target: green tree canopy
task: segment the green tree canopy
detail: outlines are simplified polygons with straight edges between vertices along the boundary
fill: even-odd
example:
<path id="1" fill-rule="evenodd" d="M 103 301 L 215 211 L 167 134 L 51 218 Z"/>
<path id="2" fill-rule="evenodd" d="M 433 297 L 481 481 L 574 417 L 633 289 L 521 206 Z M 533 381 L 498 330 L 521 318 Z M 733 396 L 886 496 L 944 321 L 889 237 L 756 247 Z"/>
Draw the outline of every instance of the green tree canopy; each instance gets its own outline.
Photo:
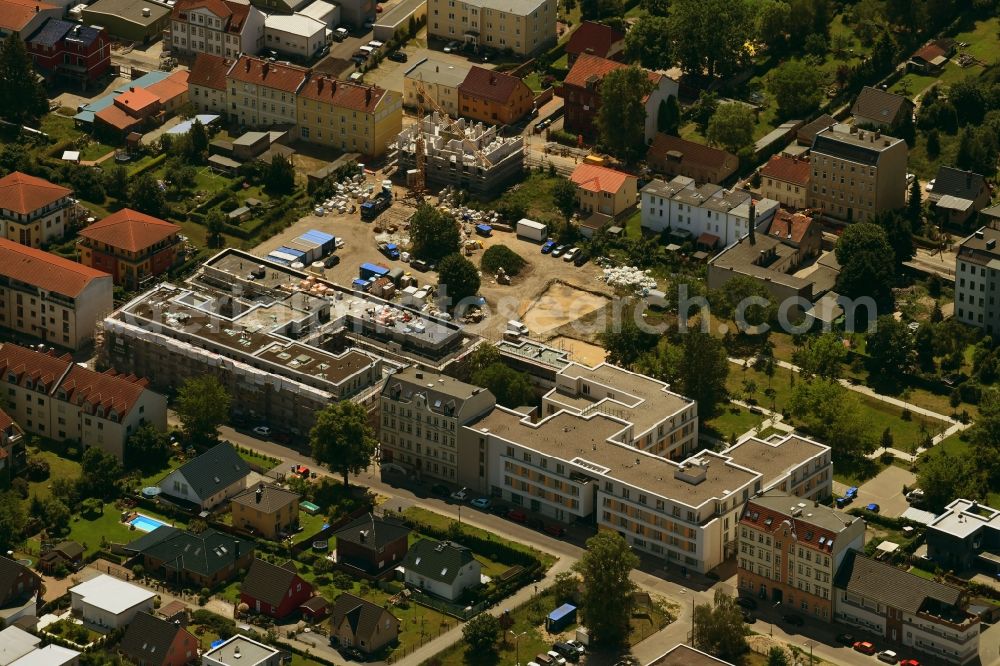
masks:
<path id="1" fill-rule="evenodd" d="M 570 180 L 563 178 L 559 178 L 554 184 L 552 188 L 552 196 L 554 204 L 566 221 L 570 220 L 577 208 L 577 192 L 576 187 Z"/>
<path id="2" fill-rule="evenodd" d="M 870 379 L 880 379 L 898 377 L 910 371 L 914 358 L 914 338 L 905 323 L 896 319 L 891 314 L 878 317 L 875 330 L 870 332 L 867 337 L 866 349 L 870 374 Z"/>
<path id="3" fill-rule="evenodd" d="M 607 362 L 629 369 L 631 369 L 644 353 L 654 348 L 657 343 L 657 336 L 653 333 L 642 329 L 636 322 L 632 309 L 624 308 L 621 314 L 621 322 L 616 322 L 613 318 L 609 318 L 605 331 L 601 335 L 601 342 L 607 352 Z"/>
<path id="4" fill-rule="evenodd" d="M 24 43 L 18 35 L 12 33 L 4 41 L 0 49 L 0 118 L 16 124 L 35 124 L 48 110 L 48 102 L 45 90 L 38 77 Z"/>
<path id="5" fill-rule="evenodd" d="M 574 570 L 581 576 L 583 590 L 580 609 L 595 642 L 607 645 L 620 645 L 628 636 L 635 586 L 630 577 L 631 570 L 639 565 L 639 560 L 618 532 L 602 531 L 587 540 L 584 553 L 574 566 Z"/>
<path id="6" fill-rule="evenodd" d="M 264 178 L 265 189 L 270 193 L 287 195 L 292 193 L 295 188 L 295 174 L 294 167 L 290 159 L 279 153 L 273 155 L 265 173 Z"/>
<path id="7" fill-rule="evenodd" d="M 595 121 L 599 133 L 601 145 L 612 154 L 630 163 L 645 154 L 645 132 L 646 110 L 643 100 L 652 91 L 653 85 L 645 71 L 637 67 L 633 66 L 614 70 L 606 74 L 600 82 L 599 91 L 601 101 Z"/>
<path id="8" fill-rule="evenodd" d="M 768 91 L 775 97 L 779 107 L 779 115 L 784 118 L 807 115 L 817 107 L 822 98 L 822 70 L 801 60 L 790 60 L 783 63 L 770 73 L 767 80 Z"/>
<path id="9" fill-rule="evenodd" d="M 694 608 L 693 621 L 694 643 L 697 648 L 728 661 L 734 661 L 748 649 L 746 637 L 750 632 L 744 622 L 741 608 L 736 603 L 736 599 L 722 590 L 716 590 L 713 604 L 699 604 Z"/>
<path id="10" fill-rule="evenodd" d="M 472 383 L 490 390 L 501 405 L 512 408 L 533 404 L 536 400 L 530 380 L 526 373 L 516 371 L 501 362 L 496 362 L 476 372 L 472 377 Z"/>
<path id="11" fill-rule="evenodd" d="M 116 457 L 95 447 L 89 447 L 84 452 L 81 465 L 82 471 L 78 484 L 80 496 L 88 497 L 95 497 L 107 500 L 115 499 L 119 494 L 119 487 L 124 471 L 122 466 Z"/>
<path id="12" fill-rule="evenodd" d="M 664 37 L 668 34 L 669 26 L 668 19 L 663 16 L 650 15 L 641 17 L 635 22 L 626 35 L 625 44 L 625 56 L 627 61 L 638 64 L 645 68 L 652 70 L 660 70 L 669 69 L 673 64 L 670 49 L 670 41 Z"/>
<path id="13" fill-rule="evenodd" d="M 438 280 L 439 288 L 444 287 L 443 295 L 447 298 L 449 308 L 453 308 L 461 304 L 464 300 L 476 295 L 479 291 L 481 285 L 478 270 L 469 260 L 459 254 L 455 253 L 444 257 L 438 266 Z"/>
<path id="14" fill-rule="evenodd" d="M 667 33 L 674 41 L 674 58 L 686 74 L 697 76 L 707 75 L 711 77 L 728 75 L 736 71 L 745 56 L 745 43 L 752 30 L 752 19 L 749 3 L 744 0 L 674 0 L 670 4 Z"/>
<path id="15" fill-rule="evenodd" d="M 583 19 L 597 21 L 602 19 L 620 17 L 624 15 L 624 5 L 623 0 L 580 0 L 581 14 Z"/>
<path id="16" fill-rule="evenodd" d="M 736 153 L 753 142 L 753 131 L 756 120 L 753 110 L 747 105 L 738 102 L 721 104 L 712 116 L 707 126 L 707 137 L 711 143 L 722 147 L 731 152 Z"/>
<path id="17" fill-rule="evenodd" d="M 893 250 L 894 267 L 897 271 L 901 270 L 903 263 L 912 259 L 915 255 L 915 248 L 913 240 L 912 225 L 910 219 L 899 211 L 887 211 L 874 217 L 872 222 L 884 230 L 888 241 Z M 919 194 L 917 200 L 917 209 L 916 214 L 919 222 Z M 914 183 L 919 191 L 919 182 L 915 179 Z"/>
<path id="18" fill-rule="evenodd" d="M 454 217 L 428 204 L 421 204 L 410 220 L 410 230 L 411 252 L 417 258 L 435 264 L 439 262 L 445 257 L 459 251 L 461 238 L 458 224 Z"/>
<path id="19" fill-rule="evenodd" d="M 13 549 L 21 540 L 27 522 L 27 518 L 23 504 L 19 496 L 13 491 L 0 492 L 0 547 L 5 552 Z"/>
<path id="20" fill-rule="evenodd" d="M 310 432 L 310 442 L 312 454 L 315 459 L 343 475 L 345 490 L 349 484 L 349 474 L 359 474 L 368 466 L 375 452 L 377 444 L 366 410 L 363 406 L 349 400 L 343 400 L 328 405 L 317 414 L 315 422 Z"/>
<path id="21" fill-rule="evenodd" d="M 184 433 L 191 443 L 200 446 L 210 445 L 218 440 L 218 429 L 229 417 L 231 398 L 228 392 L 215 376 L 211 375 L 191 376 L 185 380 L 178 392 L 174 407 L 181 421 Z"/>
<path id="22" fill-rule="evenodd" d="M 895 254 L 883 228 L 871 223 L 856 223 L 847 227 L 838 240 L 835 250 L 835 255 L 842 268 L 837 278 L 837 291 L 843 295 L 854 298 L 867 296 L 873 298 L 880 311 L 888 311 L 893 303 L 891 288 L 895 281 L 894 264 Z"/>
<path id="23" fill-rule="evenodd" d="M 809 337 L 803 346 L 794 353 L 793 360 L 799 367 L 802 375 L 807 378 L 816 377 L 827 379 L 837 379 L 841 376 L 842 364 L 847 359 L 847 351 L 840 334 L 833 332 L 828 332 L 820 335 Z"/>
<path id="24" fill-rule="evenodd" d="M 727 395 L 726 382 L 730 367 L 723 342 L 696 328 L 682 335 L 681 347 L 683 351 L 679 370 L 682 394 L 697 401 L 699 415 L 707 416 L 715 413 L 717 406 Z"/>
<path id="25" fill-rule="evenodd" d="M 469 653 L 480 657 L 485 654 L 495 654 L 497 647 L 497 642 L 503 632 L 501 625 L 497 617 L 486 612 L 482 612 L 464 625 L 462 630 L 463 638 L 468 647 Z"/>
<path id="26" fill-rule="evenodd" d="M 144 472 L 154 472 L 163 469 L 169 460 L 170 456 L 170 448 L 168 434 L 159 431 L 150 423 L 145 423 L 131 433 L 127 439 L 124 451 L 124 463 L 127 468 L 140 470 Z"/>
<path id="27" fill-rule="evenodd" d="M 485 250 L 482 256 L 481 263 L 481 268 L 488 273 L 495 274 L 501 267 L 509 276 L 514 276 L 518 274 L 526 264 L 525 259 L 505 245 L 493 245 Z"/>
<path id="28" fill-rule="evenodd" d="M 817 378 L 807 381 L 796 382 L 788 407 L 803 424 L 804 429 L 831 447 L 835 461 L 858 461 L 876 449 L 876 435 L 871 421 L 862 411 L 860 401 L 857 396 L 834 380 Z"/>
<path id="29" fill-rule="evenodd" d="M 751 329 L 755 329 L 771 322 L 777 314 L 777 307 L 771 294 L 761 282 L 743 275 L 736 275 L 728 280 L 719 290 L 712 301 L 713 307 L 718 307 L 720 315 L 730 319 L 739 318 L 740 333 L 753 333 Z"/>
<path id="30" fill-rule="evenodd" d="M 132 179 L 128 189 L 129 205 L 139 211 L 155 217 L 163 217 L 166 213 L 166 200 L 164 191 L 155 177 L 149 172 L 145 172 Z"/>
<path id="31" fill-rule="evenodd" d="M 946 505 L 958 497 L 973 499 L 985 498 L 987 486 L 984 471 L 977 462 L 973 453 L 968 450 L 962 450 L 958 453 L 949 453 L 948 448 L 936 447 L 921 457 L 916 483 L 924 492 L 924 500 L 930 510 L 937 512 L 943 511 Z"/>
<path id="32" fill-rule="evenodd" d="M 669 95 L 666 100 L 661 100 L 658 108 L 657 123 L 657 130 L 666 134 L 675 136 L 679 135 L 680 122 L 681 118 L 681 111 L 676 95 Z"/>

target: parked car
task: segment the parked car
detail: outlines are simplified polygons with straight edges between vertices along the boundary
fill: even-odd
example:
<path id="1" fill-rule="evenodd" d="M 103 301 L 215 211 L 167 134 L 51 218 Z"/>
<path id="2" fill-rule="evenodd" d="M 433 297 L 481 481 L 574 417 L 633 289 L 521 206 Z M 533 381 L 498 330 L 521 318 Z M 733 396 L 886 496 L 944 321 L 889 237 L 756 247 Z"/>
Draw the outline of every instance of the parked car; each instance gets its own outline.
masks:
<path id="1" fill-rule="evenodd" d="M 578 654 L 582 656 L 586 653 L 586 646 L 579 641 L 575 640 L 566 641 L 566 643 L 576 649 Z"/>
<path id="2" fill-rule="evenodd" d="M 589 261 L 590 257 L 589 253 L 581 250 L 576 256 L 573 261 L 574 266 L 579 267 L 585 264 Z"/>
<path id="3" fill-rule="evenodd" d="M 564 253 L 563 258 L 564 261 L 569 262 L 573 261 L 577 255 L 581 251 L 575 247 L 571 247 Z"/>
<path id="4" fill-rule="evenodd" d="M 553 650 L 547 651 L 547 656 L 552 659 L 552 663 L 556 664 L 558 666 L 565 666 L 567 662 L 566 658 L 559 653 Z"/>
<path id="5" fill-rule="evenodd" d="M 920 662 L 915 659 L 906 659 L 899 662 L 899 666 L 920 666 Z"/>
<path id="6" fill-rule="evenodd" d="M 253 433 L 262 437 L 267 437 L 271 436 L 272 432 L 271 428 L 267 426 L 261 425 L 253 428 Z"/>
<path id="7" fill-rule="evenodd" d="M 402 51 L 397 50 L 389 53 L 387 58 L 392 61 L 401 63 L 405 63 L 408 61 L 408 57 L 406 53 Z"/>
<path id="8" fill-rule="evenodd" d="M 879 513 L 880 511 L 880 507 L 878 504 L 874 503 L 869 503 L 865 508 L 869 511 L 875 513 Z"/>
<path id="9" fill-rule="evenodd" d="M 327 257 L 324 261 L 324 267 L 328 269 L 337 266 L 340 262 L 340 257 L 334 254 Z"/>
<path id="10" fill-rule="evenodd" d="M 556 243 L 552 240 L 548 240 L 542 244 L 541 249 L 541 254 L 549 254 L 556 247 Z"/>
<path id="11" fill-rule="evenodd" d="M 465 487 L 464 487 L 450 494 L 451 499 L 461 502 L 463 502 L 467 500 L 469 496 L 469 490 Z"/>
<path id="12" fill-rule="evenodd" d="M 551 123 L 551 119 L 547 118 L 542 120 L 535 123 L 534 128 L 534 133 L 540 133 L 546 129 Z"/>
<path id="13" fill-rule="evenodd" d="M 838 643 L 849 646 L 853 646 L 855 640 L 852 634 L 846 633 L 842 633 L 835 636 Z"/>
<path id="14" fill-rule="evenodd" d="M 417 259 L 418 260 L 412 260 L 410 264 L 414 269 L 418 271 L 425 272 L 428 270 L 428 265 L 425 261 Z"/>
<path id="15" fill-rule="evenodd" d="M 549 655 L 548 653 L 539 653 L 534 659 L 534 661 L 543 666 L 554 666 L 555 662 Z"/>
<path id="16" fill-rule="evenodd" d="M 460 45 L 457 41 L 451 41 L 444 47 L 443 51 L 446 53 L 450 53 L 459 49 Z"/>
<path id="17" fill-rule="evenodd" d="M 431 491 L 432 493 L 439 496 L 447 496 L 449 493 L 448 487 L 445 484 L 437 483 L 431 486 Z"/>
<path id="18" fill-rule="evenodd" d="M 521 523 L 525 523 L 527 520 L 527 514 L 523 510 L 515 509 L 511 509 L 507 514 L 508 519 L 514 522 Z"/>
<path id="19" fill-rule="evenodd" d="M 787 614 L 783 616 L 783 619 L 787 624 L 800 627 L 804 625 L 804 620 L 801 615 L 793 614 Z"/>
<path id="20" fill-rule="evenodd" d="M 577 651 L 575 647 L 567 642 L 561 641 L 553 644 L 553 649 L 561 655 L 567 660 L 571 662 L 575 662 L 579 660 L 581 653 Z"/>
<path id="21" fill-rule="evenodd" d="M 303 465 L 292 465 L 292 473 L 302 478 L 308 478 L 311 472 L 310 468 Z"/>
<path id="22" fill-rule="evenodd" d="M 856 651 L 868 655 L 874 655 L 876 651 L 875 646 L 871 642 L 867 641 L 858 641 L 853 644 L 852 648 Z"/>
<path id="23" fill-rule="evenodd" d="M 885 650 L 877 654 L 877 659 L 885 663 L 892 664 L 897 664 L 899 659 L 897 653 L 891 650 Z"/>
<path id="24" fill-rule="evenodd" d="M 560 244 L 555 247 L 551 252 L 551 257 L 558 257 L 562 255 L 568 248 L 568 246 L 564 244 Z"/>
<path id="25" fill-rule="evenodd" d="M 749 597 L 745 596 L 741 596 L 737 598 L 736 603 L 741 607 L 748 610 L 753 610 L 757 609 L 758 605 L 756 601 Z"/>
<path id="26" fill-rule="evenodd" d="M 565 529 L 559 525 L 549 524 L 544 527 L 544 531 L 548 534 L 555 537 L 561 537 L 565 535 Z"/>
<path id="27" fill-rule="evenodd" d="M 473 507 L 485 510 L 489 508 L 491 504 L 491 499 L 484 497 L 473 499 L 470 503 Z"/>
<path id="28" fill-rule="evenodd" d="M 914 504 L 922 502 L 925 497 L 925 492 L 919 488 L 915 488 L 906 494 L 905 499 L 910 503 L 914 503 Z"/>

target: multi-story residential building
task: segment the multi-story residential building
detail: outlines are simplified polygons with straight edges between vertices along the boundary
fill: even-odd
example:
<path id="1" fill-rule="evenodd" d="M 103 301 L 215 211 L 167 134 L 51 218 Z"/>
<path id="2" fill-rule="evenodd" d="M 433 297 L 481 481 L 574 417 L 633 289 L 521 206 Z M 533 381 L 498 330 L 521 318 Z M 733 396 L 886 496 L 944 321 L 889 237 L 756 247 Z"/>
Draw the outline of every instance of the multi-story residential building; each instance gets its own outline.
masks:
<path id="1" fill-rule="evenodd" d="M 64 348 L 79 350 L 93 339 L 97 323 L 113 310 L 113 281 L 108 274 L 44 251 L 28 247 L 0 238 L 0 326 Z"/>
<path id="2" fill-rule="evenodd" d="M 25 45 L 37 69 L 49 78 L 73 81 L 85 87 L 101 78 L 108 72 L 111 62 L 110 51 L 111 41 L 106 31 L 102 27 L 81 25 L 60 19 L 50 18 L 35 32 L 25 40 Z"/>
<path id="3" fill-rule="evenodd" d="M 555 92 L 564 98 L 565 115 L 564 126 L 566 131 L 592 136 L 597 132 L 595 123 L 600 103 L 600 82 L 609 72 L 628 67 L 625 64 L 588 54 L 580 54 L 567 75 L 561 87 Z M 657 120 L 660 103 L 666 101 L 669 96 L 678 94 L 678 85 L 676 81 L 658 73 L 646 71 L 654 89 L 643 99 L 646 112 L 644 128 L 644 137 L 647 142 L 652 141 L 657 132 Z"/>
<path id="4" fill-rule="evenodd" d="M 430 36 L 446 40 L 454 40 L 477 47 L 511 51 L 518 56 L 532 55 L 556 43 L 557 0 L 517 0 L 499 5 L 491 0 L 429 0 L 427 25 Z"/>
<path id="5" fill-rule="evenodd" d="M 263 47 L 265 15 L 253 5 L 227 0 L 179 0 L 171 10 L 169 40 L 172 52 L 189 57 L 204 53 L 231 59 L 237 58 L 242 54 L 255 55 Z"/>
<path id="6" fill-rule="evenodd" d="M 833 618 L 833 580 L 848 551 L 862 549 L 865 541 L 865 521 L 818 503 L 802 501 L 799 497 L 776 489 L 749 499 L 740 519 L 738 566 L 738 587 L 743 594 L 760 598 L 771 604 L 777 603 L 827 622 Z"/>
<path id="7" fill-rule="evenodd" d="M 68 226 L 75 221 L 75 204 L 72 198 L 72 190 L 16 170 L 0 179 L 0 223 L 2 227 L 2 237 L 27 246 L 37 248 L 46 243 L 62 238 Z"/>
<path id="8" fill-rule="evenodd" d="M 189 99 L 198 112 L 215 114 L 228 115 L 230 108 L 228 101 L 227 73 L 236 61 L 218 56 L 200 53 L 196 56 L 189 75 Z"/>
<path id="9" fill-rule="evenodd" d="M 399 92 L 386 90 L 372 85 L 338 80 L 332 77 L 314 73 L 300 89 L 297 98 L 299 134 L 302 139 L 344 151 L 359 152 L 367 156 L 382 156 L 389 144 L 395 141 L 402 128 L 402 98 Z"/>
<path id="10" fill-rule="evenodd" d="M 996 292 L 1000 284 L 1000 250 L 997 246 L 1000 235 L 1000 230 L 990 227 L 983 227 L 976 231 L 960 243 L 956 257 L 955 282 L 955 316 L 959 321 L 968 325 L 983 328 L 991 335 L 1000 331 L 1000 295 Z"/>
<path id="11" fill-rule="evenodd" d="M 459 88 L 459 101 L 462 115 L 468 118 L 496 125 L 509 125 L 515 123 L 532 111 L 534 107 L 534 93 L 521 78 L 473 65 Z"/>
<path id="12" fill-rule="evenodd" d="M 268 15 L 265 20 L 265 47 L 286 54 L 296 56 L 304 60 L 312 57 L 318 53 L 326 43 L 327 25 L 323 22 L 309 16 L 297 13 L 289 15 L 277 14 Z"/>
<path id="13" fill-rule="evenodd" d="M 568 57 L 568 63 L 571 68 L 580 54 L 594 55 L 603 58 L 615 60 L 620 60 L 624 58 L 625 34 L 616 28 L 592 21 L 583 20 L 576 28 L 566 43 L 565 50 Z"/>
<path id="14" fill-rule="evenodd" d="M 389 376 L 384 383 L 380 396 L 380 424 L 381 460 L 383 464 L 395 464 L 420 477 L 441 479 L 454 483 L 459 481 L 459 463 L 459 451 L 457 441 L 461 427 L 493 409 L 496 403 L 495 398 L 490 391 L 451 378 L 410 367 Z M 485 473 L 485 459 L 478 461 L 479 469 Z"/>
<path id="15" fill-rule="evenodd" d="M 30 0 L 0 0 L 0 37 L 5 39 L 12 34 L 20 36 L 23 40 L 26 36 L 33 34 L 47 19 L 58 19 L 62 17 L 65 11 L 65 6 L 43 2 L 34 2 Z"/>
<path id="16" fill-rule="evenodd" d="M 868 557 L 856 551 L 849 551 L 835 577 L 834 620 L 860 628 L 910 652 L 916 650 L 950 664 L 966 664 L 977 660 L 979 652 L 980 618 L 968 610 L 968 593 L 961 588 L 920 577 L 889 564 Z"/>
<path id="17" fill-rule="evenodd" d="M 952 501 L 936 519 L 928 525 L 925 533 L 928 559 L 943 570 L 956 572 L 979 571 L 993 577 L 1000 573 L 1000 563 L 997 556 L 1000 552 L 1000 511 L 983 505 L 976 501 L 959 498 Z"/>
<path id="18" fill-rule="evenodd" d="M 770 199 L 754 200 L 750 192 L 735 189 L 729 190 L 714 184 L 697 185 L 690 177 L 678 176 L 669 181 L 653 180 L 641 190 L 641 226 L 657 233 L 669 228 L 674 234 L 687 234 L 701 245 L 708 247 L 729 246 L 749 233 L 751 215 L 755 227 L 768 221 L 779 208 L 778 202 Z"/>
<path id="19" fill-rule="evenodd" d="M 178 225 L 130 209 L 124 208 L 92 224 L 79 232 L 80 263 L 111 274 L 115 282 L 130 290 L 171 269 L 181 257 L 182 242 L 179 237 L 181 229 Z"/>
<path id="20" fill-rule="evenodd" d="M 774 200 L 791 209 L 799 209 L 806 208 L 811 174 L 808 158 L 777 155 L 771 157 L 767 164 L 761 168 L 760 174 L 761 182 L 760 188 L 762 197 Z"/>
<path id="21" fill-rule="evenodd" d="M 23 429 L 5 412 L 0 408 L 0 488 L 8 488 L 15 474 L 25 467 L 27 460 Z"/>
<path id="22" fill-rule="evenodd" d="M 905 204 L 906 176 L 908 151 L 905 141 L 882 134 L 879 130 L 863 130 L 854 125 L 837 124 L 817 133 L 813 141 L 810 160 L 812 170 L 808 206 L 817 210 L 825 216 L 846 222 L 867 221 L 879 213 L 900 208 Z"/>
<path id="23" fill-rule="evenodd" d="M 268 127 L 294 127 L 297 122 L 297 94 L 305 82 L 309 73 L 308 69 L 289 64 L 277 63 L 243 54 L 227 72 L 229 114 L 230 118 L 249 128 Z"/>
<path id="24" fill-rule="evenodd" d="M 99 448 L 122 460 L 126 441 L 133 431 L 145 424 L 150 424 L 161 431 L 166 429 L 166 398 L 146 388 L 148 382 L 133 375 L 119 375 L 111 371 L 100 373 L 76 364 L 68 354 L 60 357 L 7 343 L 0 346 L 0 372 L 7 386 L 6 403 L 9 414 L 28 432 L 58 441 L 73 441 Z"/>
<path id="25" fill-rule="evenodd" d="M 416 63 L 405 73 L 403 83 L 403 104 L 409 108 L 428 110 L 441 109 L 453 119 L 461 115 L 459 101 L 459 87 L 465 80 L 472 68 L 471 64 L 460 62 L 449 62 L 427 58 Z"/>

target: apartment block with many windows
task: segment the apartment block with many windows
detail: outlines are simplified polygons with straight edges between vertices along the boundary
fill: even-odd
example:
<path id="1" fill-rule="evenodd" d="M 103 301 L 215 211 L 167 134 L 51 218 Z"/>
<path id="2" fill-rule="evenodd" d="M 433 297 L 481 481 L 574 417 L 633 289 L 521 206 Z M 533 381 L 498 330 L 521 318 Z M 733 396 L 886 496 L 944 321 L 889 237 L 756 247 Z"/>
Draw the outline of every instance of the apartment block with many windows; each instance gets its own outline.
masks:
<path id="1" fill-rule="evenodd" d="M 382 155 L 390 143 L 394 142 L 402 128 L 402 97 L 399 92 L 386 90 L 372 85 L 338 80 L 332 77 L 314 73 L 299 91 L 297 98 L 298 121 L 300 137 L 304 140 L 342 150 L 372 156 Z"/>
<path id="2" fill-rule="evenodd" d="M 428 35 L 442 39 L 498 50 L 511 50 L 515 55 L 522 56 L 534 54 L 556 43 L 556 29 L 557 0 L 515 0 L 499 5 L 491 0 L 428 0 Z"/>
<path id="3" fill-rule="evenodd" d="M 172 7 L 170 22 L 170 34 L 169 39 L 171 50 L 183 56 L 193 56 L 199 53 L 204 53 L 232 59 L 237 58 L 242 54 L 254 55 L 263 47 L 264 39 L 265 15 L 253 5 L 227 0 L 181 0 Z"/>
<path id="4" fill-rule="evenodd" d="M 990 227 L 984 227 L 977 230 L 960 243 L 956 257 L 955 278 L 955 317 L 962 323 L 984 329 L 991 335 L 1000 332 L 1000 295 L 997 290 L 1000 285 L 1000 250 L 997 246 L 1000 235 L 1000 230 Z"/>
<path id="5" fill-rule="evenodd" d="M 75 203 L 72 198 L 72 190 L 24 173 L 15 171 L 0 179 L 0 226 L 2 237 L 29 247 L 37 248 L 51 241 L 61 239 L 69 225 L 75 221 Z"/>
<path id="6" fill-rule="evenodd" d="M 741 517 L 739 526 L 738 587 L 743 595 L 755 597 L 768 604 L 778 604 L 829 622 L 833 616 L 833 580 L 840 565 L 850 549 L 863 549 L 865 538 L 865 524 L 862 519 L 779 490 L 772 490 L 748 500 Z"/>
<path id="7" fill-rule="evenodd" d="M 229 107 L 227 111 L 230 119 L 250 128 L 294 127 L 297 122 L 297 93 L 304 84 L 309 72 L 306 68 L 278 63 L 245 55 L 237 60 L 226 74 Z"/>

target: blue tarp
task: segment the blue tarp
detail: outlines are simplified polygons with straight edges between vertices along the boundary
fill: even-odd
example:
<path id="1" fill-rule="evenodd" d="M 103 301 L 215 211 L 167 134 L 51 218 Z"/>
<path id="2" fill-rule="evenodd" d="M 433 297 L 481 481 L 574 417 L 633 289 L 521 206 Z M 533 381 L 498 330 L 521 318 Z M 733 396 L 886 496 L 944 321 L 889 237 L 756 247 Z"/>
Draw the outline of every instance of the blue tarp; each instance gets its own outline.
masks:
<path id="1" fill-rule="evenodd" d="M 360 273 L 362 277 L 376 275 L 381 277 L 387 275 L 390 270 L 386 267 L 366 262 L 360 265 Z"/>
<path id="2" fill-rule="evenodd" d="M 215 122 L 221 116 L 208 114 L 201 114 L 192 119 L 186 120 L 171 128 L 165 133 L 175 135 L 184 135 L 188 133 L 196 120 L 202 123 L 202 125 L 207 126 Z"/>
<path id="3" fill-rule="evenodd" d="M 492 226 L 485 224 L 476 225 L 476 231 L 482 234 L 486 235 L 490 235 L 492 231 Z"/>
<path id="4" fill-rule="evenodd" d="M 334 235 L 316 230 L 308 230 L 302 237 L 317 243 L 322 244 L 334 240 Z"/>
<path id="5" fill-rule="evenodd" d="M 291 255 L 299 259 L 305 256 L 305 252 L 303 251 L 292 248 L 286 246 L 282 246 L 277 249 L 277 253 L 278 252 Z"/>

